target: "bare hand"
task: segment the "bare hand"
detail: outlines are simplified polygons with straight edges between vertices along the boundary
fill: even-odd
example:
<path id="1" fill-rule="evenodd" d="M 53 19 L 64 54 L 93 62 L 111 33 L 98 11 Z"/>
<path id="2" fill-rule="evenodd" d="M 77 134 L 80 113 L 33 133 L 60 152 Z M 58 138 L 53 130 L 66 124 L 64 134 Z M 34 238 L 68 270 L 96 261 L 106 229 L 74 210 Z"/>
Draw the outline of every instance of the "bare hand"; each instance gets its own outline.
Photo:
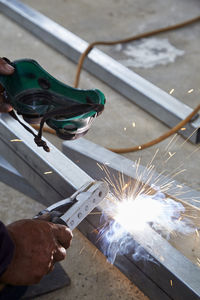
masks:
<path id="1" fill-rule="evenodd" d="M 26 285 L 35 284 L 39 282 L 45 274 L 49 273 L 53 269 L 54 263 L 63 260 L 66 255 L 66 250 L 70 245 L 72 237 L 72 233 L 66 226 L 54 224 L 43 220 L 28 220 L 21 220 L 13 223 L 7 226 L 8 231 L 15 244 L 15 251 L 13 259 L 11 263 L 1 278 L 1 282 L 13 285 Z"/>
<path id="2" fill-rule="evenodd" d="M 0 60 L 0 74 L 6 75 L 10 75 L 14 72 L 14 68 L 10 65 L 4 60 L 1 57 Z M 4 112 L 6 113 L 12 110 L 12 106 L 6 103 L 4 103 L 5 100 L 3 94 L 4 89 L 0 84 L 0 112 Z"/>

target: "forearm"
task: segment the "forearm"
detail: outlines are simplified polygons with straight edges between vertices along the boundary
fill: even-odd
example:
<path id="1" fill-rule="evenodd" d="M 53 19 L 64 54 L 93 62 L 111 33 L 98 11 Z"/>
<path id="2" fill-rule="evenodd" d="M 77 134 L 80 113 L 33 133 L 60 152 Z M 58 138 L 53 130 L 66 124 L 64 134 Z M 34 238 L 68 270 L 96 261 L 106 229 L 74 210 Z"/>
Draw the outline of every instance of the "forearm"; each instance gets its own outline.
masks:
<path id="1" fill-rule="evenodd" d="M 0 278 L 1 276 L 7 268 L 9 264 L 10 264 L 14 254 L 14 244 L 10 236 L 9 235 L 7 230 L 3 223 L 0 220 Z"/>

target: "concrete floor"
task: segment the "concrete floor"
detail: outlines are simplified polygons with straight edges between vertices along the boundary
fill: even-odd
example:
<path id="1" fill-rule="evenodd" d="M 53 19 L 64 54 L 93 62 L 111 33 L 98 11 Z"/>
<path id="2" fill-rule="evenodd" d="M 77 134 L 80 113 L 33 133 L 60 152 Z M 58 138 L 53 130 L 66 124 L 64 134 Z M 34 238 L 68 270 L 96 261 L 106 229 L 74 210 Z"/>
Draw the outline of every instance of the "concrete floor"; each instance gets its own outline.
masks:
<path id="1" fill-rule="evenodd" d="M 38 10 L 77 35 L 88 42 L 93 42 L 97 40 L 118 40 L 156 29 L 166 27 L 170 25 L 183 22 L 199 15 L 200 7 L 200 2 L 197 0 L 169 0 L 165 1 L 155 0 L 151 1 L 147 0 L 112 0 L 108 1 L 104 0 L 99 1 L 83 0 L 74 1 L 72 0 L 48 0 L 48 6 L 46 0 L 39 1 L 25 0 L 23 2 Z M 160 40 L 167 38 L 172 45 L 181 50 L 185 51 L 185 55 L 178 57 L 175 62 L 164 66 L 160 65 L 150 69 L 142 68 L 134 68 L 134 71 L 159 87 L 168 92 L 174 87 L 174 96 L 180 100 L 194 108 L 198 103 L 198 97 L 200 94 L 199 84 L 200 80 L 200 66 L 199 43 L 200 29 L 199 22 L 186 28 L 165 33 L 155 37 Z M 119 60 L 123 57 L 122 52 L 113 51 L 113 47 L 99 47 L 105 52 Z M 188 95 L 187 91 L 193 88 L 194 92 Z"/>
<path id="2" fill-rule="evenodd" d="M 130 36 L 139 32 L 160 27 L 194 17 L 198 14 L 200 4 L 198 0 L 182 0 L 152 1 L 144 0 L 140 1 L 120 0 L 101 1 L 97 2 L 89 0 L 80 1 L 66 0 L 24 0 L 23 2 L 39 10 L 79 36 L 89 42 L 100 39 L 110 40 Z M 42 297 L 40 299 L 106 299 L 143 300 L 148 299 L 115 268 L 106 262 L 105 258 L 75 229 L 72 247 L 68 250 L 68 259 L 62 264 L 72 279 L 72 286 Z M 94 78 L 84 71 L 81 77 L 80 88 L 98 88 L 104 92 L 108 101 L 104 112 L 91 129 L 87 135 L 89 140 L 106 147 L 111 146 L 115 147 L 136 145 L 154 138 L 166 131 L 167 127 L 131 103 L 126 99 L 98 80 Z M 185 51 L 185 55 L 177 58 L 175 62 L 164 66 L 159 65 L 151 69 L 137 68 L 136 72 L 167 91 L 175 87 L 175 96 L 192 107 L 199 103 L 198 97 L 200 93 L 199 86 L 200 75 L 199 68 L 199 24 L 168 35 L 170 42 L 177 48 Z M 1 56 L 6 56 L 12 60 L 25 57 L 35 59 L 54 76 L 72 86 L 75 74 L 76 66 L 71 62 L 8 19 L 0 14 L 1 38 Z M 178 175 L 176 179 L 196 189 L 200 189 L 199 164 L 200 155 L 198 146 L 187 143 L 177 135 L 166 152 L 166 147 L 170 141 L 169 139 L 158 146 L 160 150 L 155 163 L 159 172 L 165 169 L 172 174 L 181 163 L 186 171 Z M 0 188 L 0 198 L 1 204 L 0 219 L 7 223 L 26 217 L 30 217 L 41 209 L 41 205 L 1 183 Z M 138 153 L 131 153 L 124 156 L 136 161 L 141 156 L 141 164 L 146 165 L 150 160 L 158 147 L 154 147 Z M 48 138 L 60 148 L 61 144 L 60 140 L 47 134 Z M 169 155 L 169 151 L 176 154 L 164 164 Z M 113 49 L 104 49 L 111 55 L 115 56 Z M 194 92 L 188 95 L 187 91 L 194 87 Z M 121 58 L 119 53 L 116 58 Z M 134 121 L 136 126 L 131 126 Z"/>

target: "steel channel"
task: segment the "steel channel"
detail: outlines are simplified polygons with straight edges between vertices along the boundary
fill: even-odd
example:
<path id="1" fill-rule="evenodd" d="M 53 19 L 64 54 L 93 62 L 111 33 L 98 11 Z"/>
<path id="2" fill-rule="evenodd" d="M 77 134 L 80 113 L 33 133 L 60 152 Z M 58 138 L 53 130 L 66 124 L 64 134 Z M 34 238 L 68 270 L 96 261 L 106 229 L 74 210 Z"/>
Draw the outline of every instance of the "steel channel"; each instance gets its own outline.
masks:
<path id="1" fill-rule="evenodd" d="M 195 265 L 173 247 L 163 238 L 148 226 L 146 226 L 143 233 L 132 232 L 134 243 L 135 244 L 142 246 L 144 253 L 148 254 L 150 260 L 144 261 L 142 260 L 134 261 L 130 253 L 129 255 L 117 256 L 116 260 L 113 264 L 117 267 L 152 300 L 170 299 L 177 300 L 186 300 L 190 299 L 195 300 L 200 299 L 200 281 L 199 277 L 200 273 L 199 267 Z M 93 242 L 96 247 L 103 253 L 101 242 L 95 233 L 95 229 L 101 226 L 101 215 L 99 214 L 102 210 L 98 210 L 96 215 L 92 217 L 88 216 L 85 220 L 84 225 L 82 223 L 78 228 L 89 240 Z M 137 278 L 142 275 L 144 282 L 139 278 Z M 135 273 L 131 273 L 133 268 L 135 269 Z M 149 290 L 149 285 L 152 288 Z"/>
<path id="2" fill-rule="evenodd" d="M 45 204 L 45 200 L 43 198 L 28 182 L 28 181 L 23 178 L 16 169 L 15 169 L 4 159 L 0 155 L 0 181 L 18 191 L 37 201 L 40 199 L 40 202 Z"/>
<path id="3" fill-rule="evenodd" d="M 149 179 L 149 175 L 146 168 L 140 164 L 138 169 L 133 161 L 125 157 L 118 154 L 112 152 L 86 139 L 82 138 L 72 142 L 68 141 L 63 143 L 63 148 L 62 150 L 65 155 L 74 162 L 82 169 L 95 179 L 100 180 L 104 178 L 105 174 L 99 166 L 99 165 L 103 165 L 107 168 L 110 173 L 111 179 L 114 176 L 119 176 L 119 174 L 123 174 L 126 178 L 137 178 L 138 174 L 142 175 L 141 182 L 146 183 Z M 154 184 L 159 175 L 159 180 L 158 185 L 162 186 L 166 184 L 170 181 L 170 189 L 168 192 L 169 196 L 173 197 L 173 195 L 179 193 L 181 184 L 181 192 L 179 196 L 179 199 L 187 203 L 196 207 L 200 208 L 200 202 L 194 200 L 200 198 L 200 192 L 193 189 L 179 182 L 173 178 L 173 183 L 168 176 L 164 176 L 159 174 L 155 171 L 150 181 L 149 180 L 149 185 Z M 170 196 L 170 190 L 173 192 Z"/>
<path id="4" fill-rule="evenodd" d="M 130 255 L 121 256 L 117 258 L 115 265 L 131 280 L 151 299 L 156 300 L 165 299 L 161 297 L 162 293 L 165 295 L 166 299 L 183 300 L 194 299 L 200 299 L 200 269 L 190 261 L 182 254 L 173 247 L 163 238 L 149 227 L 147 227 L 144 232 L 139 234 L 136 232 L 133 233 L 133 239 L 138 243 L 149 253 L 156 263 L 138 261 L 134 261 Z M 125 179 L 131 177 L 134 179 L 136 174 L 134 173 L 133 162 L 84 139 L 80 139 L 74 143 L 63 143 L 63 152 L 73 161 L 78 161 L 78 165 L 86 171 L 93 177 L 97 179 L 103 179 L 105 175 L 98 166 L 97 164 L 105 164 L 111 176 L 118 176 L 119 172 L 123 173 Z M 94 229 L 100 227 L 100 215 L 96 214 L 87 217 L 79 228 L 102 252 L 101 245 L 97 243 L 98 239 L 95 235 Z M 189 192 L 194 197 L 199 197 L 200 193 L 191 189 Z M 144 173 L 144 167 L 140 166 L 138 173 Z M 146 276 L 145 281 L 140 280 L 140 276 Z M 103 211 L 103 207 L 99 206 L 99 212 Z M 130 271 L 134 269 L 136 274 Z M 173 286 L 169 283 L 173 281 Z M 150 290 L 148 285 L 152 285 Z M 196 204 L 191 201 L 190 204 Z"/>
<path id="5" fill-rule="evenodd" d="M 43 149 L 39 149 L 35 144 L 31 135 L 27 132 L 14 120 L 8 116 L 4 115 L 0 121 L 0 130 L 1 134 L 0 141 L 0 145 L 1 153 L 10 164 L 46 199 L 49 204 L 66 197 L 85 183 L 93 179 L 73 163 L 52 145 L 48 142 L 51 149 L 51 153 L 45 153 Z M 133 261 L 131 256 L 126 255 L 117 258 L 115 265 L 144 291 L 152 300 L 167 299 L 181 300 L 192 299 L 199 299 L 200 295 L 200 269 L 187 259 L 158 234 L 149 227 L 146 227 L 145 234 L 139 235 L 134 232 L 133 236 L 134 240 L 142 246 L 153 258 L 158 264 L 137 262 Z M 112 154 L 108 151 L 104 152 L 102 147 L 100 160 L 92 158 L 93 163 L 89 167 L 95 166 L 97 162 L 103 159 L 110 163 L 109 167 L 111 171 L 119 172 L 115 169 L 115 165 L 127 165 L 120 155 Z M 91 237 L 91 226 L 96 229 L 99 224 L 98 215 L 89 215 L 79 228 L 96 246 L 101 247 L 101 245 L 96 245 L 97 241 L 96 237 Z M 98 146 L 92 143 L 87 147 L 89 153 L 98 153 Z M 79 152 L 78 156 L 80 165 L 84 162 L 86 164 L 85 155 L 81 156 Z M 70 153 L 76 153 L 72 146 L 67 150 L 69 158 Z M 52 171 L 52 174 L 44 175 L 44 171 Z M 19 139 L 23 142 L 10 142 L 14 139 Z M 171 279 L 173 282 L 173 289 L 170 283 Z M 67 147 L 64 143 L 64 153 Z M 95 167 L 90 170 L 95 173 Z M 113 156 L 105 156 L 108 153 Z M 97 173 L 95 179 L 99 178 Z M 100 179 L 103 177 L 101 173 Z M 151 285 L 152 289 L 148 289 Z M 159 256 L 162 255 L 162 260 Z"/>
<path id="6" fill-rule="evenodd" d="M 133 102 L 170 127 L 172 127 L 185 118 L 192 112 L 192 108 L 186 105 L 135 73 L 113 59 L 98 49 L 94 48 L 87 57 L 84 64 L 84 68 L 92 74 L 106 83 Z M 47 17 L 19 1 L 15 0 L 0 0 L 0 8 L 1 12 L 15 21 L 52 47 L 72 60 L 77 62 L 81 54 L 89 44 L 83 40 Z M 200 142 L 200 118 L 198 114 L 194 121 L 186 125 L 186 130 L 179 132 L 180 134 L 194 143 Z"/>
<path id="7" fill-rule="evenodd" d="M 147 276 L 143 270 L 143 268 L 140 268 L 126 256 L 125 255 L 121 255 L 117 257 L 114 263 L 114 264 L 120 271 L 126 275 L 126 277 L 145 293 L 150 299 L 155 300 L 172 300 L 172 298 L 163 291 L 156 282 L 154 282 L 151 278 Z M 98 238 L 96 234 L 95 235 L 96 229 L 97 227 L 93 225 L 93 220 L 90 220 L 90 217 L 86 217 L 78 227 L 79 231 L 83 234 L 102 252 L 102 250 L 100 242 L 98 242 Z M 98 218 L 98 214 L 95 218 L 95 224 Z M 159 276 L 160 272 L 158 272 Z M 97 213 L 99 212 L 98 210 Z"/>
<path id="8" fill-rule="evenodd" d="M 0 155 L 12 165 L 28 182 L 32 187 L 36 189 L 46 201 L 45 204 L 49 205 L 56 201 L 66 198 L 84 185 L 89 182 L 94 180 L 89 176 L 70 160 L 48 141 L 46 141 L 51 150 L 49 154 L 34 143 L 33 136 L 28 132 L 18 123 L 8 115 L 3 115 L 0 119 Z M 12 141 L 16 139 L 23 141 L 12 142 Z"/>

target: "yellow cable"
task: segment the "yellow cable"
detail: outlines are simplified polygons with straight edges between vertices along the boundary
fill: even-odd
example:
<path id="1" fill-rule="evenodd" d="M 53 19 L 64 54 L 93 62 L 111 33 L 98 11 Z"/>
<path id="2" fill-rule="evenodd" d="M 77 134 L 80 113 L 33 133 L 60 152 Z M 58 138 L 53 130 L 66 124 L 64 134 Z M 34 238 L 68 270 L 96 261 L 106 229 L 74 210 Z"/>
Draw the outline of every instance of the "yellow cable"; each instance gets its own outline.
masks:
<path id="1" fill-rule="evenodd" d="M 200 109 L 200 105 L 198 105 L 187 117 L 171 129 L 159 137 L 151 141 L 138 146 L 127 148 L 118 148 L 120 149 L 112 148 L 107 148 L 111 151 L 117 153 L 126 153 L 133 152 L 145 149 L 149 147 L 153 146 L 157 144 L 174 134 L 179 130 L 185 126 L 198 112 Z"/>
<path id="2" fill-rule="evenodd" d="M 78 87 L 80 78 L 80 75 L 84 61 L 86 57 L 93 48 L 95 46 L 99 45 L 110 46 L 118 44 L 127 43 L 143 38 L 144 38 L 156 35 L 165 32 L 170 31 L 184 27 L 194 23 L 200 21 L 200 16 L 198 16 L 194 18 L 181 23 L 162 28 L 158 29 L 152 31 L 139 34 L 128 38 L 115 41 L 97 41 L 90 44 L 88 46 L 85 50 L 81 55 L 78 63 L 74 86 L 76 88 Z"/>
<path id="3" fill-rule="evenodd" d="M 90 44 L 88 46 L 85 50 L 81 55 L 77 66 L 77 70 L 75 78 L 74 87 L 77 88 L 79 84 L 80 76 L 83 64 L 85 59 L 89 53 L 94 47 L 98 45 L 102 45 L 109 46 L 119 44 L 131 42 L 139 39 L 148 37 L 156 35 L 161 33 L 178 29 L 200 21 L 200 16 L 199 16 L 178 24 L 173 25 L 159 29 L 148 32 L 143 33 L 132 37 L 115 41 L 97 41 Z M 153 140 L 138 146 L 131 147 L 127 148 L 108 148 L 110 151 L 118 153 L 126 153 L 130 152 L 139 151 L 147 148 L 157 144 L 169 137 L 175 133 L 188 123 L 197 113 L 200 109 L 200 104 L 188 116 L 174 127 L 159 137 Z M 46 127 L 45 126 L 43 130 L 52 134 L 56 134 L 54 130 Z M 33 125 L 34 129 L 39 129 L 39 125 Z"/>

